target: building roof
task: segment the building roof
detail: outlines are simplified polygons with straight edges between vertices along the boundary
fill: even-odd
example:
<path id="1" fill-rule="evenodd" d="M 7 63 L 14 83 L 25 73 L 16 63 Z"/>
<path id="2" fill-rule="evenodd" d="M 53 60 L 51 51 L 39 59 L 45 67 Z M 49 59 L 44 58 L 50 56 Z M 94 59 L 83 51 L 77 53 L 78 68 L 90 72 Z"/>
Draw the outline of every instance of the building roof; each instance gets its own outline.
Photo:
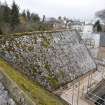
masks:
<path id="1" fill-rule="evenodd" d="M 72 20 L 71 24 L 74 25 L 84 25 L 85 23 L 86 22 L 82 22 L 78 20 Z"/>

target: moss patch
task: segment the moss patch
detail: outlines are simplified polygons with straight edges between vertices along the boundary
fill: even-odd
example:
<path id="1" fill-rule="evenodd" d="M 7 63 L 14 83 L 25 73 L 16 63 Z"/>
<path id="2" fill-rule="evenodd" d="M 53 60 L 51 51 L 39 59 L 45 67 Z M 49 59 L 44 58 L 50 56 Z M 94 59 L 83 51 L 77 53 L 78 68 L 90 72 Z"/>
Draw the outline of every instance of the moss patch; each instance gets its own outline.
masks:
<path id="1" fill-rule="evenodd" d="M 59 83 L 57 79 L 57 78 L 49 76 L 48 78 L 47 76 L 47 78 L 49 82 L 50 84 L 51 82 L 52 87 L 56 89 L 57 88 L 59 87 Z"/>

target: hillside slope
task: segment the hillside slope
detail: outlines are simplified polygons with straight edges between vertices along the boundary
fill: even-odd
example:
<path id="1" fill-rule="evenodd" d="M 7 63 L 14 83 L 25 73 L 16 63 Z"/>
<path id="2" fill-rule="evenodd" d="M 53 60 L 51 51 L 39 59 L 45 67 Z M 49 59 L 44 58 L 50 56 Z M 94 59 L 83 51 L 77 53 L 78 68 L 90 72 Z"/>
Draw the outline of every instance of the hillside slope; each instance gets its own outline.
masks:
<path id="1" fill-rule="evenodd" d="M 3 60 L 3 59 L 0 58 L 0 70 L 1 70 L 7 74 L 22 90 L 27 94 L 28 94 L 29 98 L 30 96 L 31 98 L 36 104 L 37 105 L 67 105 L 67 104 L 56 96 L 51 93 L 47 91 L 36 83 L 31 81 L 31 80 L 28 79 L 28 78 L 17 71 Z"/>

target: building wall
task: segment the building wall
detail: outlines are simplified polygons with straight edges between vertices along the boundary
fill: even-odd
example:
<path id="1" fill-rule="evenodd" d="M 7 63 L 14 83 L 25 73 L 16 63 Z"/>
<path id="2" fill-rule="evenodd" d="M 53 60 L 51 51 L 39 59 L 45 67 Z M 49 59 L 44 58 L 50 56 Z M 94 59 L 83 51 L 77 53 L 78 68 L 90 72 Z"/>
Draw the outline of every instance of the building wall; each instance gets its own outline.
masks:
<path id="1" fill-rule="evenodd" d="M 88 33 L 93 32 L 93 25 L 84 25 L 83 29 L 83 33 Z"/>
<path id="2" fill-rule="evenodd" d="M 80 32 L 83 31 L 83 25 L 71 25 L 71 29 L 75 29 Z"/>
<path id="3" fill-rule="evenodd" d="M 81 32 L 81 36 L 85 44 L 90 51 L 93 57 L 96 58 L 98 55 L 100 44 L 100 33 L 93 33 L 93 25 L 85 25 L 82 33 Z"/>

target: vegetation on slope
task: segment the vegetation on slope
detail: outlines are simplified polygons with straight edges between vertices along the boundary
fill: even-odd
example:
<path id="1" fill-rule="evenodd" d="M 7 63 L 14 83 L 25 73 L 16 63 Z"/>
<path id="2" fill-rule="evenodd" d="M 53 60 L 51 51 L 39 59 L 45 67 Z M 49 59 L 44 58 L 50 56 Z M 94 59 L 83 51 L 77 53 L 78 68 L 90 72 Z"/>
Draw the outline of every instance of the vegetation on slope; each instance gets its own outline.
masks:
<path id="1" fill-rule="evenodd" d="M 62 100 L 61 100 L 56 96 L 49 92 L 45 90 L 40 86 L 36 83 L 31 81 L 32 80 L 30 80 L 24 75 L 17 71 L 8 64 L 2 59 L 0 57 L 0 66 L 9 77 L 16 82 L 19 87 L 32 98 L 33 102 L 34 100 L 36 104 L 39 105 L 66 105 L 66 103 Z"/>
<path id="2" fill-rule="evenodd" d="M 13 0 L 12 6 L 7 6 L 9 5 L 5 2 L 6 3 L 1 3 L 0 1 L 0 34 L 4 34 L 13 33 L 20 32 L 31 31 L 29 32 L 36 30 L 34 31 L 41 30 L 39 31 L 44 30 L 48 30 L 52 29 L 52 25 L 49 25 L 51 24 L 45 22 L 45 17 L 44 15 L 42 20 L 40 16 L 39 18 L 39 15 L 35 13 L 32 13 L 28 10 L 23 10 L 22 12 L 18 9 L 20 8 Z"/>

